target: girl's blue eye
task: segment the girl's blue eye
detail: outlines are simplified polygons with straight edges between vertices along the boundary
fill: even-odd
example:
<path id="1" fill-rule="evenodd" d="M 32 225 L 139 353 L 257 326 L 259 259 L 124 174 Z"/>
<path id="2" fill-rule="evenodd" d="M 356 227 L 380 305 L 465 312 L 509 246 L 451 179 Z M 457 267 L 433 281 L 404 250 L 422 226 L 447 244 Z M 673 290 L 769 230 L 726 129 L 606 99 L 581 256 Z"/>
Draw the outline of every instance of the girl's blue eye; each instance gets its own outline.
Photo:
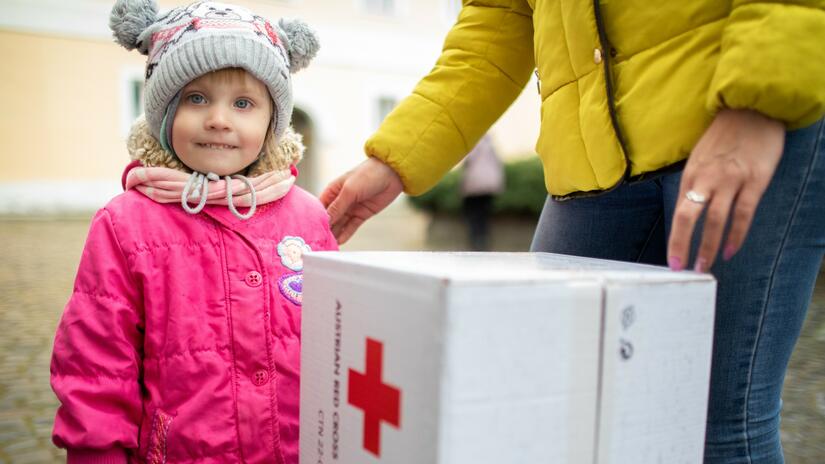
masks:
<path id="1" fill-rule="evenodd" d="M 241 100 L 237 100 L 235 104 L 237 108 L 241 109 L 245 109 L 249 108 L 252 104 L 249 100 L 245 99 L 239 99 Z"/>
<path id="2" fill-rule="evenodd" d="M 188 99 L 191 103 L 196 104 L 201 104 L 205 102 L 205 98 L 201 95 L 197 94 L 193 94 L 189 96 L 188 95 Z"/>

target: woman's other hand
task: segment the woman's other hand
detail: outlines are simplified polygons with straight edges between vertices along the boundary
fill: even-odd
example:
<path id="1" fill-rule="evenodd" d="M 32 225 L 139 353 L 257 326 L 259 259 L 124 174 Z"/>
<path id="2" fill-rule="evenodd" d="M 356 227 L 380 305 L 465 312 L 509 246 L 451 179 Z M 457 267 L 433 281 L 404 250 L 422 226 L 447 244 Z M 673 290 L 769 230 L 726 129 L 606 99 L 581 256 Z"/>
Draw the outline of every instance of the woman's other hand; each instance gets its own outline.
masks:
<path id="1" fill-rule="evenodd" d="M 321 194 L 320 198 L 330 217 L 330 225 L 333 233 L 340 244 L 345 243 L 365 221 L 385 208 L 403 191 L 403 185 L 399 176 L 387 165 L 375 158 L 369 158 L 353 169 L 331 182 Z"/>
<path id="2" fill-rule="evenodd" d="M 784 124 L 754 111 L 729 109 L 720 111 L 692 151 L 683 173 L 668 246 L 668 263 L 671 269 L 682 270 L 688 265 L 691 239 L 695 226 L 703 211 L 706 210 L 701 242 L 693 269 L 700 272 L 709 271 L 718 253 L 729 219 L 730 224 L 723 252 L 724 259 L 730 259 L 742 246 L 761 198 L 772 178 L 783 152 L 785 133 Z"/>

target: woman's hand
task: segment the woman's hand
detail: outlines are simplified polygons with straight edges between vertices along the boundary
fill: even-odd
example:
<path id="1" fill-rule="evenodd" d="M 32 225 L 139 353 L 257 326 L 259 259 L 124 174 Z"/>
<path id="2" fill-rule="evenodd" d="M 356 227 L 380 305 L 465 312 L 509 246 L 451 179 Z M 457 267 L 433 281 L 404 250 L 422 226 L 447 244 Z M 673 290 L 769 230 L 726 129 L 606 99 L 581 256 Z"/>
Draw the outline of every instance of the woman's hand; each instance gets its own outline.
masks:
<path id="1" fill-rule="evenodd" d="M 403 185 L 398 175 L 389 166 L 374 158 L 368 158 L 352 170 L 342 175 L 329 184 L 320 196 L 320 200 L 327 209 L 330 219 L 330 223 L 333 233 L 340 244 L 345 243 L 365 221 L 385 208 L 403 191 Z"/>
<path id="2" fill-rule="evenodd" d="M 757 112 L 749 110 L 728 110 L 720 111 L 692 151 L 683 173 L 668 246 L 668 264 L 672 270 L 684 270 L 689 258 L 691 239 L 695 225 L 703 210 L 707 210 L 700 248 L 693 269 L 703 273 L 710 269 L 716 257 L 729 219 L 730 225 L 723 253 L 725 260 L 730 259 L 742 246 L 761 198 L 772 178 L 783 152 L 785 133 L 784 125 Z"/>

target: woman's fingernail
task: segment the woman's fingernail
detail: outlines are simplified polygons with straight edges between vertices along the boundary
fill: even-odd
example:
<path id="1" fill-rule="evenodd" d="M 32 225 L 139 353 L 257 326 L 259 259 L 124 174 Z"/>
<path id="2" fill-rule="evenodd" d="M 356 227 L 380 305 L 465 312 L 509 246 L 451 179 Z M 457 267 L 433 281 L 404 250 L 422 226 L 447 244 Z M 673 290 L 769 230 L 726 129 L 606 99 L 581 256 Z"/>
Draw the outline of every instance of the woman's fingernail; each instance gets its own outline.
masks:
<path id="1" fill-rule="evenodd" d="M 695 261 L 694 271 L 702 273 L 706 270 L 706 260 L 703 258 L 697 258 L 696 263 Z"/>
<path id="2" fill-rule="evenodd" d="M 681 271 L 683 268 L 681 259 L 678 257 L 673 256 L 668 259 L 668 264 L 670 269 L 674 271 Z"/>
<path id="3" fill-rule="evenodd" d="M 735 246 L 731 245 L 727 245 L 724 250 L 723 255 L 723 257 L 725 261 L 729 261 L 733 256 L 736 252 Z"/>

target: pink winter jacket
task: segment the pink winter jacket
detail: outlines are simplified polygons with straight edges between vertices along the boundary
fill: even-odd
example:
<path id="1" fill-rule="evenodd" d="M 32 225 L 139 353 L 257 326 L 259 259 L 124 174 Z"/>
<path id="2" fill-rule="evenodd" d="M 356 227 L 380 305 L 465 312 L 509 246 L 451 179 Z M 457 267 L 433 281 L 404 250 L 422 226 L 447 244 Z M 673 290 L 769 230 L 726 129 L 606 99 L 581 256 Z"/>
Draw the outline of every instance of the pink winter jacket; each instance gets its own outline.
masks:
<path id="1" fill-rule="evenodd" d="M 233 216 L 225 206 L 208 206 L 199 215 L 189 215 L 177 204 L 158 204 L 133 189 L 119 195 L 93 217 L 72 295 L 58 327 L 51 366 L 52 386 L 61 404 L 55 419 L 53 442 L 68 449 L 68 463 L 116 462 L 183 463 L 298 463 L 301 268 L 303 250 L 337 250 L 337 244 L 329 229 L 327 213 L 315 198 L 295 186 L 282 199 L 261 206 L 251 219 L 243 221 Z"/>

